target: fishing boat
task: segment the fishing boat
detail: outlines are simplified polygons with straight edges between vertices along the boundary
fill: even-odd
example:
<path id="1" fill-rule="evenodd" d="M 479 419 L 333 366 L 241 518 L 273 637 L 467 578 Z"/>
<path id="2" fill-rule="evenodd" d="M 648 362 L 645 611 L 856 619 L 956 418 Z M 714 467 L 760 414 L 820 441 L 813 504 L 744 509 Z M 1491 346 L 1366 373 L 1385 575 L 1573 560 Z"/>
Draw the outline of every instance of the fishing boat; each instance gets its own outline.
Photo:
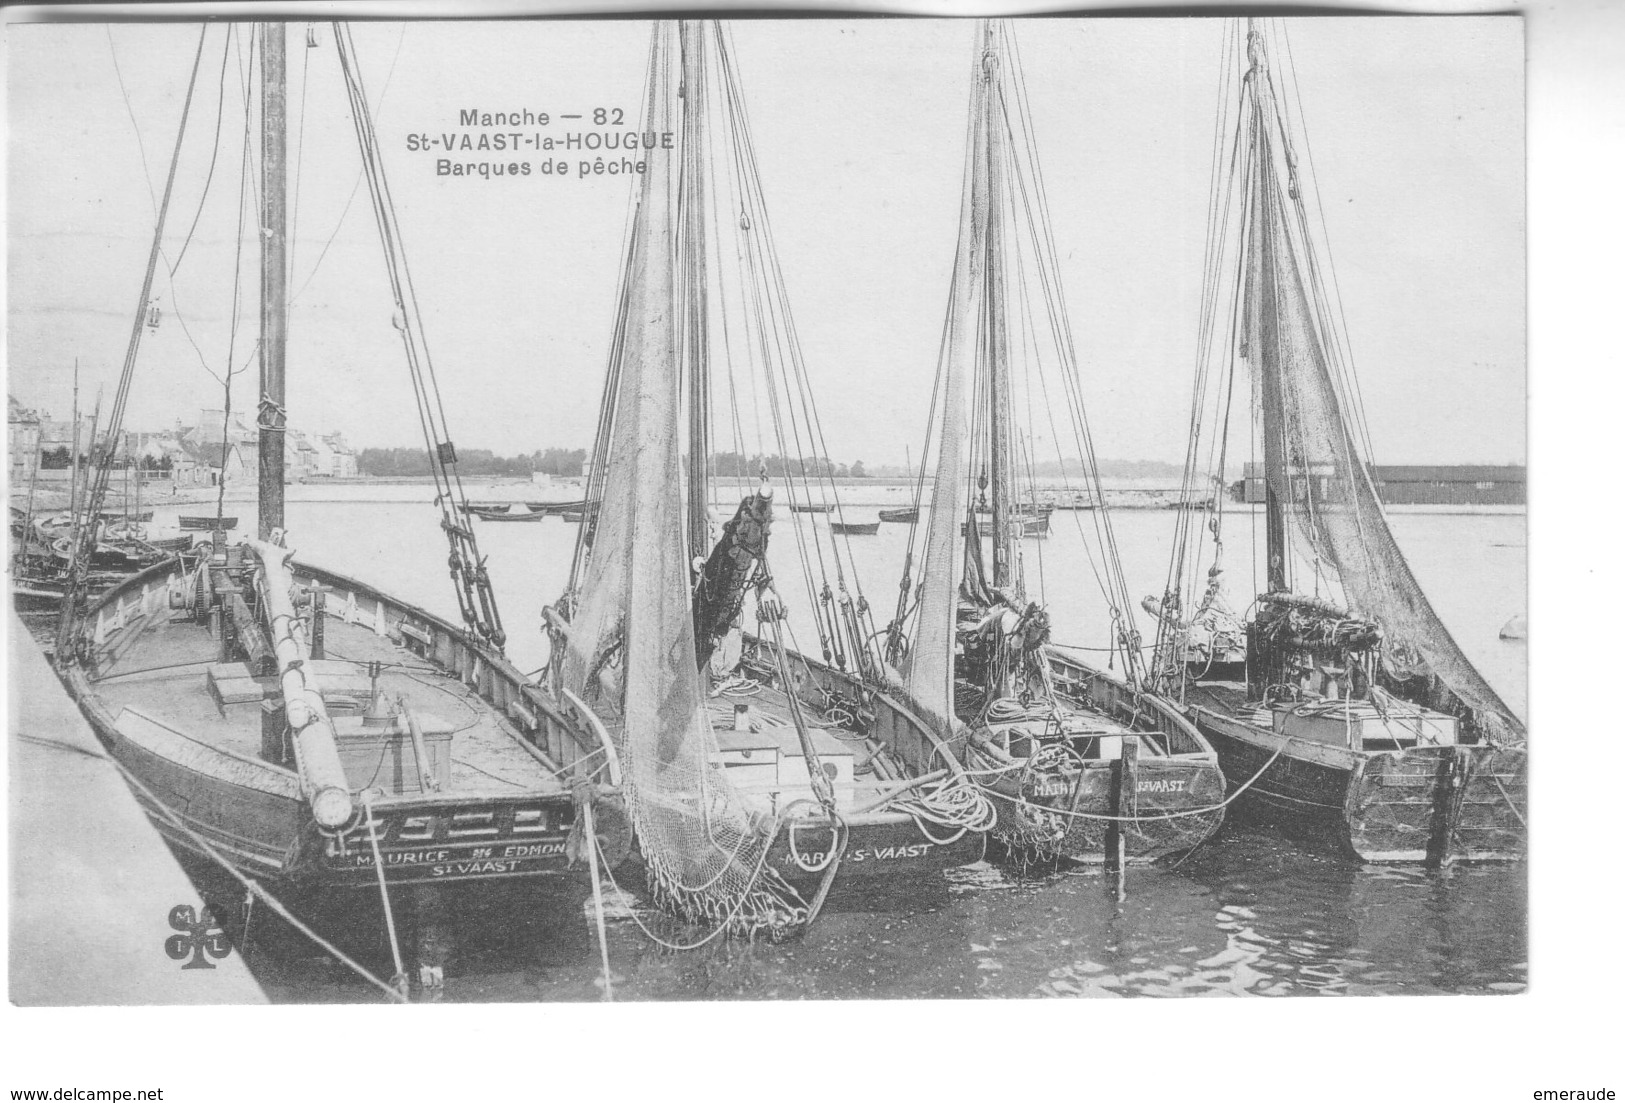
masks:
<path id="1" fill-rule="evenodd" d="M 129 513 L 113 510 L 102 510 L 98 515 L 103 522 L 120 522 L 149 523 L 153 521 L 154 511 L 150 510 Z"/>
<path id="2" fill-rule="evenodd" d="M 1302 157 L 1307 147 L 1296 105 L 1296 73 L 1270 65 L 1286 27 L 1250 19 L 1225 32 L 1226 68 L 1240 94 L 1227 97 L 1215 169 L 1193 425 L 1184 496 L 1223 484 L 1223 471 L 1203 471 L 1200 458 L 1245 446 L 1250 430 L 1262 445 L 1266 492 L 1262 514 L 1265 554 L 1260 590 L 1245 620 L 1226 601 L 1221 556 L 1225 531 L 1222 493 L 1210 518 L 1180 517 L 1164 595 L 1146 603 L 1160 617 L 1154 669 L 1218 750 L 1230 784 L 1252 779 L 1237 807 L 1256 815 L 1310 827 L 1348 853 L 1374 863 L 1518 858 L 1526 843 L 1526 735 L 1524 725 L 1478 672 L 1437 617 L 1394 540 L 1362 446 L 1363 419 L 1335 287 L 1322 277 L 1329 251 L 1312 198 L 1318 194 Z M 1253 425 L 1230 426 L 1228 397 L 1235 386 L 1251 389 Z"/>
<path id="3" fill-rule="evenodd" d="M 587 505 L 585 500 L 562 502 L 525 502 L 526 508 L 532 512 L 539 513 L 556 514 L 568 511 L 584 511 Z"/>
<path id="4" fill-rule="evenodd" d="M 790 505 L 791 512 L 807 514 L 827 514 L 833 511 L 835 507 L 832 503 L 806 502 L 795 502 Z"/>
<path id="5" fill-rule="evenodd" d="M 458 508 L 461 512 L 482 515 L 508 513 L 512 507 L 512 503 L 482 503 L 470 502 L 461 504 Z"/>
<path id="6" fill-rule="evenodd" d="M 631 228 L 588 491 L 601 508 L 580 531 L 569 586 L 547 615 L 553 638 L 552 684 L 562 700 L 584 701 L 620 753 L 639 853 L 653 897 L 678 918 L 736 934 L 781 933 L 812 921 L 831 890 L 930 875 L 980 858 L 993 810 L 934 732 L 895 697 L 864 679 L 879 659 L 849 549 L 820 526 L 789 526 L 802 564 L 821 556 L 836 577 L 803 577 L 825 662 L 798 652 L 768 557 L 775 508 L 780 501 L 835 497 L 834 479 L 803 459 L 776 487 L 765 471 L 742 491 L 711 473 L 713 425 L 741 434 L 745 418 L 710 406 L 735 388 L 711 388 L 710 374 L 730 333 L 738 343 L 728 371 L 768 374 L 774 437 L 733 447 L 740 454 L 795 456 L 797 438 L 825 453 L 807 390 L 788 403 L 786 379 L 807 380 L 796 345 L 766 341 L 764 334 L 793 334 L 743 109 L 729 32 L 721 23 L 685 21 L 655 27 L 643 130 L 676 135 L 675 149 L 651 148 L 633 196 Z M 755 632 L 742 628 L 748 604 L 754 604 Z M 720 217 L 708 195 L 728 205 Z"/>
<path id="7" fill-rule="evenodd" d="M 377 304 L 386 319 L 392 308 L 426 417 L 424 428 L 463 624 L 457 625 L 355 579 L 298 562 L 283 517 L 287 271 L 285 28 L 279 24 L 213 24 L 200 29 L 188 104 L 206 56 L 258 51 L 262 141 L 259 224 L 247 226 L 261 246 L 261 333 L 257 345 L 261 419 L 258 538 L 228 544 L 220 537 L 135 575 L 87 605 L 82 553 L 63 608 L 54 657 L 61 676 L 164 837 L 180 851 L 215 861 L 290 899 L 327 901 L 334 893 L 378 894 L 393 948 L 397 942 L 391 901 L 418 930 L 418 978 L 430 988 L 444 980 L 443 892 L 497 881 L 575 878 L 585 838 L 613 864 L 631 843 L 617 792 L 617 754 L 594 727 L 528 681 L 502 654 L 503 630 L 478 545 L 457 507 L 464 504 L 452 444 L 428 388 L 437 386 L 415 296 L 403 272 L 405 245 L 387 194 L 383 162 L 348 24 L 334 23 L 332 38 L 395 299 Z M 165 192 L 115 406 L 114 430 L 130 390 L 156 261 L 164 247 L 169 195 Z M 248 132 L 246 119 L 216 131 L 215 142 Z M 170 175 L 188 147 L 184 111 Z M 395 986 L 403 991 L 409 970 L 397 952 Z M 94 517 L 106 476 L 101 470 L 88 514 Z M 241 186 L 251 183 L 246 155 Z"/>
<path id="8" fill-rule="evenodd" d="M 880 528 L 880 522 L 851 522 L 835 520 L 830 522 L 830 528 L 833 533 L 844 535 L 878 535 Z"/>
<path id="9" fill-rule="evenodd" d="M 878 515 L 881 522 L 892 523 L 907 523 L 912 524 L 917 522 L 919 518 L 919 509 L 912 507 L 892 509 L 883 509 L 879 511 Z"/>
<path id="10" fill-rule="evenodd" d="M 203 516 L 181 515 L 178 519 L 178 527 L 183 530 L 232 531 L 236 529 L 238 522 L 238 518 L 234 516 L 217 517 L 213 516 Z"/>
<path id="11" fill-rule="evenodd" d="M 1108 514 L 1093 514 L 1103 585 L 1121 677 L 1050 643 L 1050 621 L 1043 603 L 1043 575 L 1033 585 L 1019 540 L 1027 520 L 1049 519 L 1036 505 L 1036 489 L 1016 477 L 1032 465 L 1022 454 L 1033 433 L 1019 430 L 1012 411 L 1037 405 L 1015 399 L 1014 384 L 1050 375 L 1046 393 L 1065 394 L 1091 489 L 1100 498 L 1098 472 L 1077 382 L 1077 360 L 1063 312 L 1059 270 L 1049 233 L 1025 87 L 1009 24 L 992 20 L 977 30 L 959 237 L 935 392 L 940 398 L 923 458 L 936 457 L 927 522 L 911 529 L 896 612 L 886 631 L 886 652 L 908 701 L 936 723 L 955 755 L 991 796 L 999 812 L 994 839 L 1017 864 L 1061 858 L 1118 865 L 1188 851 L 1209 836 L 1223 819 L 1224 785 L 1214 750 L 1175 706 L 1146 688 Z M 1024 309 L 1021 296 L 1043 292 L 1050 310 Z M 912 578 L 917 536 L 924 542 L 919 580 Z M 990 515 L 986 533 L 977 522 L 978 510 Z"/>

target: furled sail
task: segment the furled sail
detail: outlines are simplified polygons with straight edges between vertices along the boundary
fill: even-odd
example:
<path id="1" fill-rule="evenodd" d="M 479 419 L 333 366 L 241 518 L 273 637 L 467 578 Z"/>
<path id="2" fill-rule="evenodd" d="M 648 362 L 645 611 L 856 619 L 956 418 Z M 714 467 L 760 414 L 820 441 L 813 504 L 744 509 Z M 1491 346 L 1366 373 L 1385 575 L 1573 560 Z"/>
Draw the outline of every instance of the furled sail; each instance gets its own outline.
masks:
<path id="1" fill-rule="evenodd" d="M 764 866 L 775 825 L 754 823 L 721 773 L 710 765 L 717 744 L 702 700 L 691 608 L 678 426 L 682 417 L 676 291 L 679 166 L 673 151 L 651 147 L 634 226 L 617 362 L 610 370 L 618 379 L 599 517 L 563 664 L 562 680 L 618 731 L 630 811 L 654 891 L 681 914 L 743 931 L 795 922 L 805 911 L 794 892 Z M 655 31 L 645 129 L 661 132 L 681 130 L 673 122 L 678 106 L 673 24 L 663 23 Z"/>
<path id="2" fill-rule="evenodd" d="M 1384 630 L 1382 661 L 1389 675 L 1400 680 L 1432 675 L 1467 706 L 1502 723 L 1510 734 L 1523 735 L 1523 725 L 1461 651 L 1428 602 L 1391 533 L 1365 459 L 1350 426 L 1347 398 L 1328 352 L 1329 326 L 1313 294 L 1311 247 L 1297 192 L 1296 168 L 1262 58 L 1261 44 L 1254 42 L 1254 67 L 1249 71 L 1253 108 L 1247 180 L 1246 287 L 1239 338 L 1241 355 L 1254 369 L 1255 408 L 1262 413 L 1266 470 L 1270 488 L 1312 558 L 1336 570 L 1352 614 L 1375 621 Z"/>
<path id="3" fill-rule="evenodd" d="M 980 315 L 986 254 L 987 207 L 986 98 L 990 93 L 988 72 L 979 62 L 970 111 L 970 146 L 962 195 L 961 221 L 943 353 L 943 392 L 937 462 L 925 542 L 917 626 L 904 669 L 905 689 L 916 705 L 946 734 L 954 714 L 954 653 L 957 592 L 961 570 L 966 438 L 967 434 L 965 383 L 977 345 L 971 338 Z M 975 515 L 970 515 L 970 532 L 975 540 Z"/>

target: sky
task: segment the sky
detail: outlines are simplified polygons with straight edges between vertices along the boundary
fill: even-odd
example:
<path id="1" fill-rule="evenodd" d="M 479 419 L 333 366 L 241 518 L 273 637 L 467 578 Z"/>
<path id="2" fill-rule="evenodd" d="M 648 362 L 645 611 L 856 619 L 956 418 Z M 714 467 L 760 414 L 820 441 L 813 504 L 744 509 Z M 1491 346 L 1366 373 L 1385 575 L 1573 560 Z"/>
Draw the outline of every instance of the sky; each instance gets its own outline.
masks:
<path id="1" fill-rule="evenodd" d="M 1517 18 L 1306 18 L 1285 21 L 1338 283 L 1378 463 L 1522 462 L 1525 454 L 1523 37 Z M 456 131 L 461 109 L 638 114 L 649 24 L 617 22 L 356 24 L 354 32 L 453 440 L 503 453 L 590 445 L 610 337 L 631 182 L 623 176 L 438 177 L 435 154 L 408 150 L 408 136 Z M 785 284 L 833 458 L 897 465 L 923 441 L 957 229 L 974 23 L 948 20 L 765 20 L 732 24 L 735 53 Z M 1198 296 L 1222 27 L 1218 19 L 1020 20 L 1017 29 L 1086 401 L 1099 456 L 1180 461 L 1196 357 Z M 199 26 L 15 25 L 9 38 L 8 389 L 24 402 L 66 417 L 76 358 L 88 406 L 99 385 L 110 398 L 125 351 Z M 288 403 L 293 425 L 342 432 L 359 447 L 422 444 L 329 27 L 310 49 L 301 24 L 289 26 L 290 160 L 295 166 Z M 154 296 L 165 318 L 144 340 L 126 424 L 155 429 L 221 406 L 220 373 L 231 331 L 245 52 L 222 59 L 220 26 L 207 37 Z M 256 257 L 241 257 L 234 405 L 253 405 Z M 464 159 L 539 160 L 529 154 L 464 154 Z M 205 195 L 221 94 L 221 138 Z"/>

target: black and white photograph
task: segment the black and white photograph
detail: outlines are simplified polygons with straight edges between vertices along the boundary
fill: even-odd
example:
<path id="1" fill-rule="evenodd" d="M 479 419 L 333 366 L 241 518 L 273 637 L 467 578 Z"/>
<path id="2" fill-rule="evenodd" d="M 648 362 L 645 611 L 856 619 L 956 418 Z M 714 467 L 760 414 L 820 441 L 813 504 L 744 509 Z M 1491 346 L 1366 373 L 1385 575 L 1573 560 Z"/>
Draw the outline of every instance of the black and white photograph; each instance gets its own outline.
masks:
<path id="1" fill-rule="evenodd" d="M 1545 969 L 1531 942 L 1531 843 L 1559 837 L 1530 779 L 1607 769 L 1593 731 L 1530 721 L 1531 619 L 1530 369 L 1529 21 L 1518 13 L 1393 15 L 1247 9 L 1165 13 L 608 12 L 609 17 L 437 18 L 212 5 L 207 18 L 69 9 L 6 25 L 6 335 L 10 528 L 8 1022 L 52 1008 L 285 1008 L 300 1048 L 403 1003 L 457 1018 L 494 1003 L 568 1022 L 584 1004 L 678 1005 L 737 1024 L 808 1001 L 869 1024 L 1010 1006 L 1113 1054 L 1115 1029 L 1177 1037 L 1203 1018 L 1099 1017 L 1099 999 L 1213 996 L 1217 1022 L 1273 997 L 1361 997 L 1356 1021 L 1299 1002 L 1293 1039 L 1374 1073 L 1363 1031 L 1427 1064 L 1529 1010 Z M 98 1072 L 102 1097 L 171 1098 Z M 1595 1078 L 1510 1084 L 1514 1090 L 1620 1088 Z M 1234 1043 L 1229 1074 L 1274 1058 Z M 1039 1059 L 1012 1035 L 986 1057 Z M 1257 1080 L 1246 1098 L 1289 1098 L 1288 1085 Z M 1439 1066 L 1396 1092 L 1448 1083 Z"/>

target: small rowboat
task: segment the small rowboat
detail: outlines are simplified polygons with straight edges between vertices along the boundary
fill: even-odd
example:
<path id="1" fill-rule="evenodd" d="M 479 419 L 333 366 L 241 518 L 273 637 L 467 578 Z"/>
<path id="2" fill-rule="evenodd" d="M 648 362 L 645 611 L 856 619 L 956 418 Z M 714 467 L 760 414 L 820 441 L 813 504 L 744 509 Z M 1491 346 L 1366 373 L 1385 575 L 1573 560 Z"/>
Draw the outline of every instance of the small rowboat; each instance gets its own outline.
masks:
<path id="1" fill-rule="evenodd" d="M 790 508 L 792 512 L 812 514 L 819 513 L 829 513 L 833 511 L 833 505 L 816 503 L 793 503 Z"/>
<path id="2" fill-rule="evenodd" d="M 509 512 L 509 507 L 505 506 L 498 508 L 477 507 L 471 505 L 465 510 L 466 514 L 487 521 L 539 520 L 547 514 L 524 513 L 514 514 Z"/>
<path id="3" fill-rule="evenodd" d="M 237 517 L 194 516 L 181 515 L 179 519 L 179 527 L 184 530 L 212 530 L 217 527 L 222 530 L 227 531 L 235 529 L 238 522 Z"/>
<path id="4" fill-rule="evenodd" d="M 511 508 L 511 503 L 468 503 L 458 507 L 464 512 L 478 515 L 486 513 L 508 513 Z"/>
<path id="5" fill-rule="evenodd" d="M 880 522 L 853 522 L 831 521 L 830 526 L 833 533 L 848 535 L 877 535 L 880 528 Z"/>
<path id="6" fill-rule="evenodd" d="M 1019 532 L 1021 536 L 1030 537 L 1047 536 L 1049 531 L 1050 515 L 1045 513 L 1035 517 L 1030 515 L 1014 517 L 1011 522 L 1012 530 L 1019 523 Z M 979 536 L 991 536 L 994 532 L 992 519 L 978 519 L 977 524 Z M 966 524 L 961 522 L 961 536 L 966 533 Z"/>
<path id="7" fill-rule="evenodd" d="M 537 522 L 545 519 L 550 515 L 545 512 L 510 513 L 477 511 L 473 514 L 485 521 L 494 522 Z"/>
<path id="8" fill-rule="evenodd" d="M 879 510 L 879 519 L 883 522 L 906 523 L 916 523 L 919 519 L 919 509 L 915 507 L 907 508 L 885 509 Z"/>
<path id="9" fill-rule="evenodd" d="M 136 523 L 151 523 L 155 511 L 149 510 L 127 514 L 121 511 L 103 510 L 98 515 L 102 521 L 115 522 L 128 521 Z"/>
<path id="10" fill-rule="evenodd" d="M 526 508 L 535 513 L 552 514 L 585 509 L 585 499 L 575 501 L 525 502 Z"/>

